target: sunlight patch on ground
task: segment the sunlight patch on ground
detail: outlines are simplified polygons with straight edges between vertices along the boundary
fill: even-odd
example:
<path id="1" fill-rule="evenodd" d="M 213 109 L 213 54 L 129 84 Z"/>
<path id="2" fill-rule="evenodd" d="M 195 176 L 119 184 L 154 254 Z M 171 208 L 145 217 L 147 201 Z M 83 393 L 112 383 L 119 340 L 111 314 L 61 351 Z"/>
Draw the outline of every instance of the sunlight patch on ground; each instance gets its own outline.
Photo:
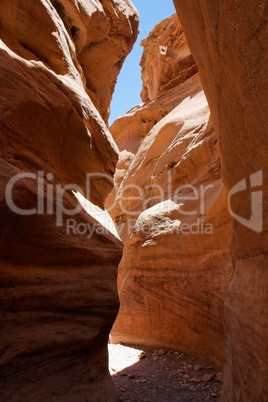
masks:
<path id="1" fill-rule="evenodd" d="M 109 358 L 109 369 L 111 376 L 123 370 L 127 367 L 131 366 L 138 362 L 143 354 L 144 353 L 142 349 L 135 348 L 126 346 L 119 344 L 108 344 Z"/>

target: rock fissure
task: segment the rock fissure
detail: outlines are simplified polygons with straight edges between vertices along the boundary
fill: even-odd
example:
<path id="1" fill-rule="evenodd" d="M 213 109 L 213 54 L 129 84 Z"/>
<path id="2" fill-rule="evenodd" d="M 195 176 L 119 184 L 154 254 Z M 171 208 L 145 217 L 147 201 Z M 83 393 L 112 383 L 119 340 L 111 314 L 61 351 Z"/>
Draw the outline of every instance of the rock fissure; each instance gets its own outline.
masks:
<path id="1" fill-rule="evenodd" d="M 221 398 L 221 402 L 263 402 L 268 399 L 267 376 L 267 206 L 267 143 L 265 133 L 267 110 L 266 92 L 267 0 L 252 4 L 251 0 L 224 1 L 215 4 L 209 0 L 174 1 L 179 18 L 175 14 L 158 24 L 142 43 L 144 50 L 141 62 L 143 85 L 141 93 L 142 102 L 107 128 L 110 104 L 118 73 L 137 36 L 138 30 L 138 12 L 129 0 L 36 0 L 33 7 L 30 1 L 0 0 L 0 144 L 0 279 L 0 401 L 116 402 L 118 398 L 123 401 L 204 401 Z M 110 341 L 147 345 L 139 363 L 128 370 L 110 369 L 114 384 L 108 371 L 107 341 L 112 326 Z M 105 209 L 109 212 L 124 243 L 124 249 Z M 163 345 L 163 349 L 151 349 L 150 345 Z"/>

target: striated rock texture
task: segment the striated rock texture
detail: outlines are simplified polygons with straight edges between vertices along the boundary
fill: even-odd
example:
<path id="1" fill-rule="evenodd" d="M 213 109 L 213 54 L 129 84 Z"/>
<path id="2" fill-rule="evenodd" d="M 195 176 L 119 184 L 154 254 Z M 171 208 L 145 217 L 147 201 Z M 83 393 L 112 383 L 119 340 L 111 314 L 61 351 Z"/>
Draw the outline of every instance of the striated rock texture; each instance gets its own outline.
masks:
<path id="1" fill-rule="evenodd" d="M 192 76 L 198 71 L 197 66 L 187 45 L 185 35 L 180 22 L 175 14 L 157 25 L 152 31 L 147 38 L 142 41 L 141 45 L 145 48 L 141 60 L 143 87 L 141 93 L 141 97 L 143 102 L 157 98 L 161 94 L 179 85 Z M 173 40 L 176 36 L 176 41 Z"/>
<path id="2" fill-rule="evenodd" d="M 135 342 L 181 348 L 209 356 L 220 365 L 223 361 L 223 302 L 226 289 L 232 277 L 232 266 L 228 248 L 231 228 L 227 205 L 227 196 L 221 180 L 221 167 L 217 136 L 209 119 L 210 112 L 196 70 L 177 17 L 173 16 L 156 27 L 145 42 L 145 52 L 142 59 L 144 87 L 142 91 L 157 96 L 130 111 L 113 124 L 111 131 L 121 151 L 116 178 L 118 187 L 111 197 L 107 197 L 107 204 L 124 242 L 124 255 L 119 267 L 118 285 L 121 307 L 112 331 L 112 341 Z M 158 77 L 166 77 L 160 87 L 148 79 L 152 73 L 146 69 L 152 65 Z M 177 55 L 172 60 L 160 52 L 161 43 L 168 48 L 167 54 Z M 172 36 L 172 31 L 180 33 L 179 38 Z M 127 130 L 127 124 L 131 122 L 131 130 Z M 171 66 L 170 73 L 167 67 L 170 62 Z"/>
<path id="3" fill-rule="evenodd" d="M 174 0 L 176 7 L 187 36 L 189 46 L 199 67 L 203 85 L 209 102 L 215 128 L 219 136 L 222 161 L 224 183 L 230 194 L 230 208 L 234 218 L 233 222 L 231 252 L 235 260 L 235 273 L 228 291 L 225 307 L 226 337 L 225 368 L 225 377 L 222 402 L 263 401 L 268 400 L 268 350 L 267 346 L 268 332 L 268 282 L 267 259 L 268 244 L 267 240 L 268 224 L 268 189 L 267 174 L 268 166 L 267 155 L 268 145 L 266 128 L 268 111 L 267 88 L 267 59 L 268 37 L 267 20 L 268 4 L 267 0 L 263 0 L 256 3 L 249 0 L 221 1 L 216 5 L 208 0 L 192 0 L 185 2 Z"/>
<path id="4" fill-rule="evenodd" d="M 117 266 L 122 254 L 121 242 L 105 228 L 96 214 L 87 214 L 80 206 L 74 192 L 88 197 L 92 203 L 102 208 L 107 194 L 111 191 L 118 150 L 104 122 L 107 118 L 110 100 L 117 74 L 136 37 L 138 20 L 136 10 L 129 1 L 40 0 L 34 2 L 11 0 L 7 2 L 0 0 L 0 9 L 0 209 L 0 397 L 1 401 L 110 401 L 117 400 L 114 387 L 107 369 L 107 339 L 118 309 L 118 299 L 116 287 Z"/>
<path id="5" fill-rule="evenodd" d="M 192 90 L 192 86 L 200 86 L 199 83 L 189 85 L 189 81 L 185 82 L 187 78 L 194 77 L 197 72 L 197 67 L 190 53 L 186 42 L 185 35 L 176 14 L 174 15 L 158 24 L 150 34 L 148 38 L 141 41 L 144 48 L 141 64 L 143 85 L 141 96 L 144 103 L 133 108 L 127 114 L 116 120 L 110 128 L 110 130 L 120 150 L 126 150 L 135 154 L 144 138 L 153 126 L 166 115 L 185 98 L 187 97 Z M 174 44 L 174 35 L 173 30 L 179 36 Z M 179 87 L 179 78 L 184 85 Z M 154 101 L 158 98 L 157 102 Z"/>
<path id="6" fill-rule="evenodd" d="M 116 1 L 112 0 L 95 1 L 81 0 L 52 0 L 38 1 L 34 8 L 30 1 L 25 1 L 22 8 L 20 1 L 13 0 L 9 2 L 1 1 L 1 38 L 9 48 L 25 59 L 40 62 L 59 76 L 70 77 L 83 84 L 84 91 L 88 94 L 106 122 L 109 112 L 108 110 L 117 76 L 125 58 L 131 49 L 137 35 L 137 11 L 129 0 Z"/>
<path id="7" fill-rule="evenodd" d="M 114 122 L 110 128 L 113 137 L 120 150 L 119 159 L 116 170 L 115 179 L 117 188 L 124 176 L 126 170 L 130 165 L 142 142 L 154 125 L 164 117 L 186 98 L 196 91 L 201 90 L 200 78 L 196 75 L 197 67 L 193 60 L 186 43 L 185 35 L 176 14 L 175 14 L 156 26 L 147 39 L 143 40 L 144 51 L 142 59 L 142 70 L 143 88 L 141 93 L 144 103 L 134 107 L 126 114 Z M 150 69 L 151 77 L 161 77 L 166 86 L 162 92 L 157 80 L 147 79 L 147 68 Z M 114 192 L 112 192 L 106 201 L 106 207 L 114 203 Z M 173 29 L 178 34 L 178 38 L 174 44 Z M 163 43 L 167 51 L 163 54 L 162 47 Z M 156 68 L 152 69 L 152 59 Z M 148 38 L 153 38 L 152 43 Z M 177 85 L 180 80 L 182 85 Z M 192 77 L 192 80 L 185 79 Z M 172 68 L 168 68 L 169 64 Z"/>

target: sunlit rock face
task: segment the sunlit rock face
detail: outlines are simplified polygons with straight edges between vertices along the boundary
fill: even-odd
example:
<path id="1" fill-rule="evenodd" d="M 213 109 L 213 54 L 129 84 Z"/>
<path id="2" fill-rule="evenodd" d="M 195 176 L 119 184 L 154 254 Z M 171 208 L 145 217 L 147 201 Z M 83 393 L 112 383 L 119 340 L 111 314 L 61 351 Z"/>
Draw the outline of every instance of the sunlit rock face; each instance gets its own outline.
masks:
<path id="1" fill-rule="evenodd" d="M 235 262 L 235 273 L 227 294 L 225 305 L 225 320 L 226 326 L 225 377 L 222 401 L 226 402 L 233 401 L 266 401 L 268 397 L 267 373 L 268 359 L 267 345 L 268 333 L 268 283 L 267 258 L 268 196 L 267 172 L 268 168 L 267 153 L 268 146 L 266 125 L 268 111 L 267 88 L 267 48 L 268 44 L 267 23 L 268 1 L 253 2 L 248 0 L 218 2 L 217 6 L 210 1 L 191 0 L 186 2 L 174 0 L 176 7 L 188 40 L 189 46 L 199 67 L 201 77 L 211 110 L 214 126 L 219 137 L 224 183 L 230 196 L 230 208 L 233 218 L 231 252 Z"/>
<path id="2" fill-rule="evenodd" d="M 119 157 L 119 161 L 116 168 L 115 181 L 117 188 L 124 176 L 126 170 L 130 165 L 142 142 L 153 127 L 157 123 L 170 112 L 186 98 L 197 92 L 202 88 L 197 73 L 197 67 L 191 55 L 188 47 L 186 43 L 185 34 L 175 13 L 174 15 L 158 24 L 147 39 L 142 40 L 142 44 L 144 48 L 141 64 L 143 85 L 141 95 L 143 103 L 134 107 L 127 113 L 118 119 L 111 125 L 110 130 L 115 141 L 120 151 Z M 106 202 L 106 206 L 113 204 L 114 200 L 114 192 L 111 192 Z M 174 44 L 174 32 L 179 37 Z M 110 208 L 111 215 L 115 214 L 114 208 Z M 192 79 L 186 79 L 192 77 Z"/>
<path id="3" fill-rule="evenodd" d="M 118 72 L 137 35 L 138 16 L 130 1 L 38 0 L 34 1 L 0 1 L 0 165 L 0 213 L 1 217 L 0 238 L 0 401 L 116 401 L 115 390 L 107 370 L 107 339 L 118 310 L 118 299 L 116 285 L 118 264 L 122 254 L 121 240 L 104 227 L 105 212 L 100 212 L 106 197 L 113 187 L 113 176 L 118 157 L 118 150 L 105 124 L 109 113 L 109 104 Z M 88 215 L 80 206 L 74 192 L 90 199 L 89 205 L 93 212 Z"/>
<path id="4" fill-rule="evenodd" d="M 161 94 L 179 85 L 195 74 L 198 70 L 195 62 L 187 44 L 183 29 L 175 14 L 157 25 L 152 31 L 147 38 L 142 41 L 142 45 L 144 50 L 141 61 L 143 87 L 141 93 L 141 97 L 143 102 L 157 98 Z M 174 35 L 176 38 L 176 44 L 174 41 Z"/>
<path id="5" fill-rule="evenodd" d="M 219 365 L 223 363 L 223 304 L 225 293 L 233 272 L 231 260 L 228 250 L 231 229 L 227 203 L 227 195 L 221 180 L 221 164 L 217 137 L 210 119 L 210 112 L 201 85 L 195 64 L 186 43 L 184 33 L 175 15 L 157 26 L 147 39 L 142 42 L 145 47 L 142 59 L 143 85 L 142 94 L 146 102 L 134 108 L 112 125 L 111 131 L 120 149 L 120 154 L 116 175 L 117 188 L 107 199 L 107 205 L 124 242 L 124 255 L 119 267 L 118 287 L 121 305 L 119 314 L 112 331 L 112 342 L 119 341 L 162 345 L 190 350 L 210 357 Z"/>

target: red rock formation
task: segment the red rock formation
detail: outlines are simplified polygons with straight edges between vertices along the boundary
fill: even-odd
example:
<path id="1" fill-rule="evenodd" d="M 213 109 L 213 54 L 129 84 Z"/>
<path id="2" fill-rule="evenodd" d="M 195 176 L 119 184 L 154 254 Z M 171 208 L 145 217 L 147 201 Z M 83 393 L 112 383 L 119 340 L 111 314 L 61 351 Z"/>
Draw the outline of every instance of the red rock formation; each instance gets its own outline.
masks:
<path id="1" fill-rule="evenodd" d="M 137 14 L 129 1 L 109 1 L 97 2 L 62 0 L 46 0 L 22 3 L 17 0 L 0 1 L 0 105 L 0 166 L 0 214 L 1 218 L 0 237 L 0 397 L 2 401 L 116 401 L 115 391 L 107 369 L 107 338 L 118 309 L 118 298 L 116 288 L 117 267 L 122 251 L 121 242 L 101 224 L 96 216 L 82 211 L 72 190 L 88 196 L 93 203 L 102 207 L 106 196 L 112 187 L 112 179 L 118 155 L 117 148 L 100 114 L 106 119 L 110 100 L 116 77 L 126 55 L 130 50 L 137 34 Z"/>
<path id="2" fill-rule="evenodd" d="M 161 94 L 177 86 L 185 81 L 197 72 L 197 66 L 187 45 L 185 35 L 180 22 L 175 14 L 157 25 L 152 31 L 147 38 L 142 41 L 142 45 L 144 50 L 141 61 L 143 87 L 141 93 L 141 97 L 143 102 L 157 98 Z M 174 44 L 174 37 L 176 37 L 176 41 Z"/>
<path id="3" fill-rule="evenodd" d="M 156 26 L 147 39 L 142 40 L 144 51 L 141 64 L 142 66 L 142 73 L 143 87 L 141 95 L 145 102 L 132 108 L 129 112 L 115 121 L 110 128 L 110 130 L 120 150 L 119 161 L 116 168 L 115 181 L 117 187 L 123 178 L 126 170 L 130 165 L 142 142 L 154 125 L 164 117 L 186 98 L 201 88 L 199 78 L 195 75 L 197 68 L 189 52 L 184 33 L 176 14 Z M 114 203 L 114 190 L 109 196 L 106 202 L 106 207 Z M 151 77 L 158 77 L 160 82 L 165 82 L 161 87 L 157 80 L 151 80 L 147 71 L 149 69 Z M 174 42 L 174 38 L 173 29 L 180 36 L 174 45 L 172 43 L 172 37 Z M 164 46 L 169 51 L 164 54 L 160 46 Z M 193 76 L 193 81 L 185 79 Z M 157 97 L 157 103 L 153 96 Z M 110 214 L 114 215 L 113 209 Z M 152 66 L 152 60 L 154 60 L 154 65 Z M 181 81 L 182 85 L 178 85 Z"/>
<path id="4" fill-rule="evenodd" d="M 226 361 L 224 386 L 222 402 L 268 401 L 267 371 L 268 361 L 267 341 L 268 337 L 268 291 L 267 256 L 268 247 L 267 236 L 268 219 L 267 146 L 267 136 L 266 132 L 268 104 L 267 95 L 267 48 L 268 44 L 267 25 L 268 2 L 265 0 L 257 2 L 246 0 L 220 2 L 216 5 L 208 0 L 192 0 L 185 2 L 175 0 L 174 2 L 186 33 L 189 44 L 199 68 L 201 77 L 211 110 L 214 125 L 220 140 L 224 182 L 228 191 L 232 194 L 230 206 L 234 218 L 233 223 L 231 251 L 235 261 L 235 274 L 228 291 L 225 307 L 226 337 Z"/>
<path id="5" fill-rule="evenodd" d="M 136 342 L 182 348 L 205 354 L 221 365 L 223 358 L 223 301 L 226 288 L 232 276 L 232 266 L 228 250 L 230 234 L 230 220 L 227 207 L 227 198 L 221 180 L 221 168 L 217 137 L 209 120 L 209 110 L 197 73 L 184 81 L 182 72 L 195 70 L 181 28 L 174 29 L 176 17 L 172 16 L 157 27 L 143 43 L 147 46 L 143 57 L 144 93 L 156 94 L 155 98 L 134 109 L 114 123 L 111 130 L 121 152 L 121 160 L 127 156 L 131 163 L 119 165 L 120 173 L 117 178 L 120 185 L 113 197 L 108 197 L 111 214 L 117 225 L 125 245 L 124 255 L 119 268 L 119 291 L 121 308 L 112 332 L 112 341 Z M 159 51 L 162 42 L 169 47 L 169 54 L 176 54 L 177 64 L 172 58 L 170 75 L 167 74 L 168 56 L 166 62 L 161 61 L 164 56 Z M 152 64 L 156 71 L 156 77 L 167 77 L 161 88 L 148 79 L 151 73 L 145 69 Z M 170 36 L 170 27 L 183 35 L 178 38 Z M 190 66 L 181 61 L 185 54 Z M 165 82 L 175 86 L 166 90 Z M 124 168 L 127 172 L 122 179 Z M 154 62 L 150 64 L 150 56 Z"/>

